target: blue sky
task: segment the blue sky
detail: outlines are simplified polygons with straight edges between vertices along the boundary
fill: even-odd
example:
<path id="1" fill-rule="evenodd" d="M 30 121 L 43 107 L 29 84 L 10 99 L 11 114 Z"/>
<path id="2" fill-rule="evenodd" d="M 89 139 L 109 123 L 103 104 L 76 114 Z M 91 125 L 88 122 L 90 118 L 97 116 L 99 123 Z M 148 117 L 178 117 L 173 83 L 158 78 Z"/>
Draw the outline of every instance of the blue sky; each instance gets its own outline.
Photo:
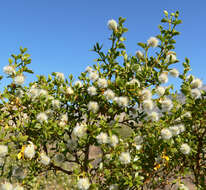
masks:
<path id="1" fill-rule="evenodd" d="M 109 47 L 109 43 L 108 39 L 110 32 L 107 27 L 107 21 L 110 19 L 116 19 L 120 16 L 127 18 L 125 25 L 129 30 L 125 36 L 127 38 L 126 45 L 129 54 L 133 54 L 139 49 L 136 42 L 145 42 L 151 36 L 157 35 L 159 31 L 158 26 L 163 15 L 163 9 L 169 12 L 180 11 L 180 18 L 184 23 L 177 28 L 182 34 L 176 38 L 177 42 L 176 47 L 177 56 L 180 62 L 176 67 L 181 70 L 181 64 L 187 56 L 191 62 L 192 70 L 191 74 L 193 74 L 201 79 L 206 83 L 206 63 L 205 59 L 206 51 L 206 27 L 205 23 L 206 17 L 205 11 L 206 5 L 206 0 L 191 1 L 181 0 L 161 0 L 151 1 L 130 0 L 126 1 L 118 0 L 106 0 L 102 1 L 90 0 L 21 0 L 6 0 L 0 2 L 0 68 L 8 64 L 8 59 L 11 53 L 18 53 L 19 46 L 27 47 L 32 59 L 31 67 L 36 74 L 42 74 L 46 75 L 55 71 L 62 72 L 67 76 L 72 73 L 76 78 L 87 66 L 93 64 L 96 57 L 95 53 L 89 51 L 96 42 L 103 43 L 105 47 Z M 28 76 L 26 80 L 30 81 L 35 78 Z M 5 85 L 8 81 L 4 79 L 1 85 Z M 0 75 L 3 73 L 1 68 Z"/>

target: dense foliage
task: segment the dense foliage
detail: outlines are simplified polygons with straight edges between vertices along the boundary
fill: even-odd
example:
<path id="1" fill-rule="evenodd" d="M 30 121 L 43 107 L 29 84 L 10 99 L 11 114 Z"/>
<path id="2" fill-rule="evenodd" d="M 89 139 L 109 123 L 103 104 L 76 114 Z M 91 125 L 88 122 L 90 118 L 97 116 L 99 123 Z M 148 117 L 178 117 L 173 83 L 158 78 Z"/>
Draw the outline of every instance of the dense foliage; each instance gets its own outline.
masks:
<path id="1" fill-rule="evenodd" d="M 132 190 L 143 189 L 158 189 L 163 188 L 167 185 L 177 185 L 179 189 L 187 189 L 182 180 L 189 177 L 197 188 L 202 190 L 206 188 L 206 103 L 206 92 L 201 89 L 203 83 L 200 79 L 188 74 L 190 70 L 189 59 L 186 58 L 182 64 L 184 69 L 182 74 L 174 67 L 179 61 L 174 50 L 175 36 L 180 34 L 175 27 L 182 22 L 178 18 L 178 12 L 168 15 L 167 11 L 164 11 L 165 16 L 161 21 L 160 34 L 148 39 L 147 43 L 137 43 L 142 50 L 137 51 L 136 55 L 131 56 L 127 55 L 123 35 L 127 30 L 122 23 L 126 20 L 120 17 L 118 23 L 114 20 L 108 21 L 108 26 L 112 33 L 110 37 L 112 47 L 105 52 L 97 42 L 93 49 L 98 55 L 96 64 L 82 72 L 78 81 L 74 81 L 73 76 L 65 78 L 63 73 L 55 72 L 48 76 L 37 76 L 38 79 L 27 86 L 23 85 L 25 80 L 25 73 L 33 73 L 28 67 L 31 62 L 30 55 L 26 53 L 27 48 L 20 48 L 20 54 L 10 56 L 9 64 L 2 69 L 12 81 L 0 95 L 0 181 L 2 190 L 19 189 L 50 189 L 54 188 L 87 190 L 98 189 L 128 189 Z M 177 77 L 182 81 L 181 92 L 174 92 L 173 85 L 166 86 L 169 77 Z M 55 183 L 57 187 L 52 187 Z"/>

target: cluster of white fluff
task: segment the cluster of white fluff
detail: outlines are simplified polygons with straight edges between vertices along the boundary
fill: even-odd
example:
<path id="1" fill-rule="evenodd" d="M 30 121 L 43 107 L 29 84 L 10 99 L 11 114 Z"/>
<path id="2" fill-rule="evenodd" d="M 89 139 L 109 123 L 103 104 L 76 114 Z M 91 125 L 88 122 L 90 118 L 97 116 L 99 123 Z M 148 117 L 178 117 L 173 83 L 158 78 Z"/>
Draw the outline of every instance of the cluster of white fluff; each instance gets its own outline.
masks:
<path id="1" fill-rule="evenodd" d="M 136 53 L 136 55 L 139 59 L 143 58 L 144 55 L 143 54 L 139 49 Z"/>
<path id="2" fill-rule="evenodd" d="M 57 109 L 60 108 L 60 101 L 57 99 L 53 99 L 55 100 L 52 100 L 52 103 L 51 101 L 53 108 Z"/>
<path id="3" fill-rule="evenodd" d="M 118 190 L 119 188 L 120 187 L 116 184 L 113 184 L 109 186 L 109 190 Z"/>
<path id="4" fill-rule="evenodd" d="M 107 89 L 104 93 L 104 97 L 105 96 L 107 100 L 113 100 L 115 98 L 115 94 L 111 89 Z"/>
<path id="5" fill-rule="evenodd" d="M 8 146 L 4 145 L 0 145 L 0 158 L 3 157 L 5 157 L 8 153 Z"/>
<path id="6" fill-rule="evenodd" d="M 32 142 L 28 142 L 31 143 L 25 147 L 27 148 L 24 149 L 24 154 L 26 158 L 31 159 L 35 156 L 35 147 L 33 143 Z"/>
<path id="7" fill-rule="evenodd" d="M 193 79 L 191 83 L 191 87 L 192 89 L 197 88 L 201 88 L 202 86 L 202 81 L 198 78 L 194 79 Z"/>
<path id="8" fill-rule="evenodd" d="M 108 21 L 108 25 L 107 23 L 109 29 L 115 31 L 116 31 L 118 26 L 117 22 L 113 19 L 112 19 Z"/>
<path id="9" fill-rule="evenodd" d="M 161 130 L 161 133 L 162 139 L 167 140 L 173 137 L 174 136 L 176 136 L 185 131 L 185 128 L 183 124 L 178 124 L 180 125 L 175 125 L 168 128 L 165 128 Z"/>
<path id="10" fill-rule="evenodd" d="M 105 133 L 101 132 L 100 134 L 96 136 L 97 142 L 100 144 L 104 144 L 108 143 L 108 135 Z"/>
<path id="11" fill-rule="evenodd" d="M 79 190 L 88 190 L 90 186 L 90 183 L 88 178 L 86 177 L 84 178 L 80 178 L 77 183 L 77 186 Z"/>
<path id="12" fill-rule="evenodd" d="M 161 83 L 167 83 L 168 81 L 168 74 L 164 72 L 165 73 L 161 73 L 159 76 L 159 78 L 158 78 Z"/>
<path id="13" fill-rule="evenodd" d="M 98 86 L 101 88 L 107 88 L 108 84 L 107 80 L 104 78 L 99 78 L 97 82 Z"/>
<path id="14" fill-rule="evenodd" d="M 94 81 L 98 80 L 99 76 L 97 72 L 93 71 L 92 71 L 90 72 L 89 73 L 89 79 L 93 81 Z"/>
<path id="15" fill-rule="evenodd" d="M 189 145 L 186 143 L 185 143 L 181 145 L 180 150 L 182 153 L 186 155 L 190 153 L 191 149 Z"/>
<path id="16" fill-rule="evenodd" d="M 89 111 L 93 111 L 91 112 L 95 113 L 99 110 L 99 106 L 97 102 L 91 101 L 90 101 L 87 106 Z"/>
<path id="17" fill-rule="evenodd" d="M 69 95 L 72 95 L 74 92 L 72 88 L 70 87 L 66 87 L 65 93 Z"/>
<path id="18" fill-rule="evenodd" d="M 62 127 L 64 127 L 68 121 L 68 117 L 67 114 L 62 114 L 64 115 L 61 115 L 59 122 L 59 126 Z"/>
<path id="19" fill-rule="evenodd" d="M 148 46 L 157 47 L 158 46 L 159 40 L 155 37 L 150 37 L 147 41 Z"/>
<path id="20" fill-rule="evenodd" d="M 169 73 L 170 75 L 176 78 L 179 76 L 179 71 L 175 68 L 174 68 L 170 70 Z"/>
<path id="21" fill-rule="evenodd" d="M 159 96 L 163 96 L 165 92 L 165 87 L 161 86 L 158 86 L 156 90 L 155 91 Z"/>
<path id="22" fill-rule="evenodd" d="M 122 152 L 119 157 L 120 162 L 123 164 L 129 164 L 131 161 L 131 157 L 129 152 Z"/>
<path id="23" fill-rule="evenodd" d="M 42 112 L 37 115 L 37 119 L 40 123 L 47 122 L 48 121 L 48 117 L 46 113 L 44 112 Z"/>
<path id="24" fill-rule="evenodd" d="M 159 101 L 161 105 L 163 111 L 165 112 L 169 111 L 173 108 L 173 104 L 172 100 L 168 99 L 169 98 L 165 98 Z"/>
<path id="25" fill-rule="evenodd" d="M 166 58 L 166 62 L 170 62 L 168 61 L 175 62 L 177 60 L 176 53 L 172 51 L 170 51 L 169 53 L 168 51 Z"/>
<path id="26" fill-rule="evenodd" d="M 201 97 L 201 93 L 200 88 L 201 88 L 203 84 L 201 80 L 199 78 L 195 78 L 194 76 L 188 76 L 187 79 L 190 79 L 190 77 L 192 78 L 191 87 L 191 92 L 190 92 L 192 97 L 195 99 L 197 99 Z"/>
<path id="27" fill-rule="evenodd" d="M 172 133 L 169 129 L 165 128 L 161 130 L 161 133 L 162 139 L 167 140 L 168 140 L 172 137 Z"/>
<path id="28" fill-rule="evenodd" d="M 148 117 L 146 117 L 150 120 L 154 121 L 158 121 L 159 119 L 159 114 L 155 111 L 151 111 L 153 112 L 148 113 Z"/>
<path id="29" fill-rule="evenodd" d="M 82 124 L 79 125 L 79 124 L 75 126 L 74 130 L 73 128 L 73 133 L 75 136 L 80 138 L 84 136 L 86 133 L 87 128 L 85 124 L 82 123 Z"/>
<path id="30" fill-rule="evenodd" d="M 134 144 L 137 150 L 140 150 L 142 146 L 141 144 L 143 143 L 143 137 L 139 135 L 135 137 L 134 140 Z"/>
<path id="31" fill-rule="evenodd" d="M 143 107 L 146 112 L 151 112 L 153 110 L 154 106 L 152 99 L 147 99 L 142 102 Z"/>
<path id="32" fill-rule="evenodd" d="M 8 182 L 4 182 L 6 183 L 2 183 L 0 187 L 1 190 L 13 190 L 13 185 Z"/>
<path id="33" fill-rule="evenodd" d="M 118 144 L 119 140 L 117 136 L 115 135 L 113 135 L 109 137 L 109 141 L 108 141 L 110 145 L 114 147 Z"/>
<path id="34" fill-rule="evenodd" d="M 97 94 L 97 90 L 94 86 L 90 86 L 87 90 L 89 95 L 94 96 Z"/>
<path id="35" fill-rule="evenodd" d="M 60 72 L 55 72 L 56 76 L 58 80 L 64 80 L 65 78 L 64 74 Z"/>
<path id="36" fill-rule="evenodd" d="M 36 88 L 36 85 L 33 85 L 28 92 L 28 96 L 33 99 L 39 98 L 40 96 L 44 96 L 48 98 L 48 94 L 47 90 L 41 89 Z"/>
<path id="37" fill-rule="evenodd" d="M 25 76 L 23 75 L 16 75 L 18 76 L 14 77 L 13 82 L 14 80 L 14 83 L 18 85 L 22 85 L 23 84 L 25 80 Z"/>
<path id="38" fill-rule="evenodd" d="M 144 100 L 147 100 L 152 98 L 152 94 L 150 90 L 149 89 L 146 89 L 142 90 L 141 94 L 141 98 Z"/>
<path id="39" fill-rule="evenodd" d="M 128 82 L 126 83 L 129 85 L 135 85 L 139 87 L 140 87 L 140 83 L 137 79 L 133 79 Z"/>
<path id="40" fill-rule="evenodd" d="M 120 96 L 122 97 L 115 97 L 114 100 L 120 107 L 124 107 L 128 106 L 129 101 L 128 97 Z"/>
<path id="41" fill-rule="evenodd" d="M 79 80 L 77 80 L 74 84 L 74 86 L 81 88 L 83 86 L 81 81 Z"/>
<path id="42" fill-rule="evenodd" d="M 44 165 L 48 165 L 50 163 L 50 159 L 45 153 L 41 153 L 40 156 L 40 163 L 42 163 Z"/>
<path id="43" fill-rule="evenodd" d="M 11 75 L 16 73 L 15 68 L 13 66 L 9 65 L 3 67 L 3 72 L 8 75 Z"/>

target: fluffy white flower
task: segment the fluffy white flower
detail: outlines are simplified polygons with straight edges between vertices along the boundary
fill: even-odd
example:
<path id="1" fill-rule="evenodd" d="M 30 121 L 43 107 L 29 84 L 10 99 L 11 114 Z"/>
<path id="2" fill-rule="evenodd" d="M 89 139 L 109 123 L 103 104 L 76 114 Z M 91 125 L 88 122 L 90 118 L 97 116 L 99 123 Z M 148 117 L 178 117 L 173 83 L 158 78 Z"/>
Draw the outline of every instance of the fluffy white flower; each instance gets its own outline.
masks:
<path id="1" fill-rule="evenodd" d="M 60 101 L 56 99 L 53 99 L 55 100 L 51 100 L 53 101 L 51 102 L 53 107 L 57 109 L 60 108 Z"/>
<path id="2" fill-rule="evenodd" d="M 173 127 L 169 127 L 169 129 L 171 132 L 173 136 L 178 135 L 179 135 L 180 131 L 179 127 L 177 126 L 171 126 Z"/>
<path id="3" fill-rule="evenodd" d="M 158 88 L 157 86 L 156 92 L 159 96 L 163 96 L 165 92 L 165 87 L 159 86 Z"/>
<path id="4" fill-rule="evenodd" d="M 142 52 L 139 50 L 136 52 L 136 56 L 140 59 L 144 56 Z"/>
<path id="5" fill-rule="evenodd" d="M 191 149 L 189 145 L 185 143 L 181 145 L 180 150 L 183 154 L 189 154 Z"/>
<path id="6" fill-rule="evenodd" d="M 31 141 L 30 144 L 27 146 L 26 147 L 24 150 L 24 154 L 26 158 L 32 159 L 35 155 L 35 148 L 33 143 Z"/>
<path id="7" fill-rule="evenodd" d="M 89 189 L 90 185 L 90 183 L 88 179 L 89 178 L 80 178 L 78 181 L 77 185 L 78 189 L 82 190 L 86 190 Z"/>
<path id="8" fill-rule="evenodd" d="M 48 94 L 47 90 L 41 89 L 39 89 L 39 96 L 47 96 Z"/>
<path id="9" fill-rule="evenodd" d="M 170 99 L 166 98 L 160 101 L 163 111 L 170 111 L 172 109 L 173 105 L 172 101 Z"/>
<path id="10" fill-rule="evenodd" d="M 153 102 L 151 99 L 147 99 L 142 102 L 143 107 L 146 112 L 153 110 L 154 107 Z"/>
<path id="11" fill-rule="evenodd" d="M 39 113 L 37 116 L 37 120 L 42 123 L 43 122 L 47 122 L 48 118 L 47 114 L 43 112 Z"/>
<path id="12" fill-rule="evenodd" d="M 128 82 L 126 83 L 129 85 L 138 85 L 136 86 L 140 87 L 140 83 L 137 79 L 133 79 Z"/>
<path id="13" fill-rule="evenodd" d="M 117 26 L 118 26 L 116 21 L 113 19 L 112 19 L 108 21 L 108 25 L 107 23 L 109 29 L 112 30 L 116 31 L 117 30 Z"/>
<path id="14" fill-rule="evenodd" d="M 130 152 L 122 152 L 120 155 L 119 159 L 122 164 L 129 164 L 131 161 L 131 157 L 129 153 Z"/>
<path id="15" fill-rule="evenodd" d="M 39 89 L 32 87 L 29 91 L 28 96 L 33 99 L 37 98 L 39 95 Z"/>
<path id="16" fill-rule="evenodd" d="M 22 85 L 24 83 L 25 77 L 26 76 L 20 75 L 16 76 L 14 79 L 14 83 L 18 85 Z"/>
<path id="17" fill-rule="evenodd" d="M 87 66 L 85 70 L 87 71 L 85 72 L 92 72 L 93 69 L 91 68 L 93 67 Z"/>
<path id="18" fill-rule="evenodd" d="M 98 73 L 93 71 L 89 73 L 89 79 L 93 81 L 96 81 L 99 77 Z"/>
<path id="19" fill-rule="evenodd" d="M 42 163 L 44 165 L 48 165 L 50 162 L 50 158 L 46 155 L 43 153 L 41 153 L 40 156 L 40 163 Z"/>
<path id="20" fill-rule="evenodd" d="M 99 144 L 106 144 L 108 141 L 108 135 L 105 133 L 101 132 L 100 134 L 96 136 L 96 138 Z"/>
<path id="21" fill-rule="evenodd" d="M 161 132 L 162 139 L 167 140 L 171 138 L 172 136 L 172 134 L 170 130 L 166 128 L 164 129 L 162 129 Z"/>
<path id="22" fill-rule="evenodd" d="M 0 187 L 0 190 L 13 190 L 13 188 L 12 184 L 8 183 L 10 182 L 4 182 L 6 183 L 2 183 Z"/>
<path id="23" fill-rule="evenodd" d="M 155 37 L 150 37 L 147 41 L 147 43 L 148 45 L 153 47 L 157 47 L 159 42 L 157 38 Z"/>
<path id="24" fill-rule="evenodd" d="M 159 77 L 159 81 L 162 83 L 167 83 L 168 81 L 168 75 L 165 73 L 161 73 Z"/>
<path id="25" fill-rule="evenodd" d="M 86 134 L 86 129 L 87 131 L 86 125 L 82 124 L 80 125 L 76 125 L 74 129 L 73 128 L 73 132 L 75 136 L 80 138 Z"/>
<path id="26" fill-rule="evenodd" d="M 104 95 L 107 99 L 108 100 L 113 100 L 115 97 L 115 93 L 110 89 L 109 89 L 105 91 L 104 94 Z"/>
<path id="27" fill-rule="evenodd" d="M 63 114 L 63 116 L 62 114 L 60 120 L 64 122 L 67 122 L 68 121 L 68 117 L 67 114 Z"/>
<path id="28" fill-rule="evenodd" d="M 10 75 L 15 74 L 16 71 L 15 70 L 13 66 L 9 65 L 8 66 L 4 66 L 3 68 L 3 72 L 6 74 Z"/>
<path id="29" fill-rule="evenodd" d="M 64 80 L 65 78 L 64 74 L 60 72 L 56 72 L 56 76 L 58 80 Z"/>
<path id="30" fill-rule="evenodd" d="M 194 79 L 191 83 L 191 87 L 192 89 L 197 88 L 201 88 L 202 86 L 202 81 L 201 80 L 197 78 L 198 79 Z"/>
<path id="31" fill-rule="evenodd" d="M 97 94 L 96 88 L 93 86 L 89 87 L 87 90 L 89 95 L 94 96 Z"/>
<path id="32" fill-rule="evenodd" d="M 169 71 L 170 75 L 177 78 L 179 75 L 179 71 L 175 68 L 173 68 L 173 69 Z"/>
<path id="33" fill-rule="evenodd" d="M 93 111 L 91 112 L 95 113 L 99 110 L 99 106 L 97 102 L 91 101 L 87 104 L 89 105 L 87 106 L 89 111 Z"/>
<path id="34" fill-rule="evenodd" d="M 166 58 L 167 62 L 172 61 L 170 62 L 175 62 L 177 59 L 176 55 L 173 53 L 171 53 L 169 52 Z"/>
<path id="35" fill-rule="evenodd" d="M 142 136 L 139 135 L 134 138 L 134 143 L 137 145 L 139 145 L 143 143 L 143 139 Z"/>
<path id="36" fill-rule="evenodd" d="M 119 141 L 117 136 L 116 135 L 112 135 L 109 139 L 109 144 L 114 147 L 118 144 Z"/>
<path id="37" fill-rule="evenodd" d="M 79 80 L 75 82 L 74 86 L 76 86 L 80 88 L 83 86 L 81 81 Z"/>
<path id="38" fill-rule="evenodd" d="M 189 190 L 189 188 L 183 184 L 181 184 L 178 186 L 178 190 Z"/>
<path id="39" fill-rule="evenodd" d="M 66 87 L 66 92 L 65 90 L 66 94 L 72 95 L 74 92 L 72 88 L 70 87 Z"/>
<path id="40" fill-rule="evenodd" d="M 8 153 L 8 147 L 5 145 L 0 145 L 0 157 L 3 157 L 7 155 Z"/>
<path id="41" fill-rule="evenodd" d="M 148 89 L 144 89 L 143 91 L 142 89 L 141 96 L 143 100 L 151 99 L 152 95 L 151 91 Z"/>
<path id="42" fill-rule="evenodd" d="M 13 189 L 16 190 L 24 190 L 24 188 L 22 186 L 18 185 Z"/>
<path id="43" fill-rule="evenodd" d="M 153 121 L 158 121 L 159 119 L 159 114 L 157 112 L 153 111 L 149 113 L 148 114 L 148 118 L 152 120 Z"/>
<path id="44" fill-rule="evenodd" d="M 104 78 L 99 78 L 97 82 L 98 86 L 101 88 L 106 88 L 108 85 L 107 80 Z"/>
<path id="45" fill-rule="evenodd" d="M 128 106 L 129 100 L 127 97 L 118 97 L 117 96 L 116 101 L 119 106 L 123 106 L 124 107 Z"/>
<path id="46" fill-rule="evenodd" d="M 196 99 L 201 97 L 201 93 L 199 89 L 195 88 L 196 89 L 192 89 L 191 92 L 191 96 Z"/>
<path id="47" fill-rule="evenodd" d="M 113 184 L 109 186 L 109 190 L 118 190 L 119 188 L 117 184 Z"/>
<path id="48" fill-rule="evenodd" d="M 183 124 L 179 124 L 178 127 L 181 133 L 185 131 L 185 128 Z"/>

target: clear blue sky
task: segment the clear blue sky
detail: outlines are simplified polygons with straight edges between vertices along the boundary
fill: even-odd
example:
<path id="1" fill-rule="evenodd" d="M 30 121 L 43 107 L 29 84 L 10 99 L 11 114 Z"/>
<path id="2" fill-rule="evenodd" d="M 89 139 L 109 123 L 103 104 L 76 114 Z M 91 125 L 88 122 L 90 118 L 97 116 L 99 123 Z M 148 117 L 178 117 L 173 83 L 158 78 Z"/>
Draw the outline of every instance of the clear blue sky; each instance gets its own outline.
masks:
<path id="1" fill-rule="evenodd" d="M 191 60 L 192 71 L 191 73 L 200 78 L 206 83 L 206 63 L 205 59 L 206 53 L 206 14 L 205 12 L 206 4 L 205 0 L 192 1 L 188 0 L 149 0 L 145 1 L 141 0 L 130 0 L 126 1 L 120 0 L 105 0 L 101 1 L 93 0 L 15 0 L 1 0 L 0 5 L 0 74 L 2 74 L 2 67 L 8 64 L 8 59 L 11 53 L 18 53 L 19 46 L 27 47 L 32 58 L 32 62 L 31 67 L 36 74 L 48 74 L 55 71 L 62 72 L 67 76 L 72 73 L 76 78 L 89 65 L 93 64 L 96 57 L 95 53 L 89 51 L 97 41 L 108 47 L 109 43 L 108 39 L 110 32 L 107 27 L 107 21 L 110 19 L 116 19 L 120 16 L 127 18 L 125 25 L 130 30 L 125 34 L 127 49 L 129 54 L 134 54 L 137 49 L 137 42 L 144 42 L 151 36 L 157 35 L 159 31 L 158 26 L 163 15 L 163 9 L 169 12 L 180 11 L 180 17 L 184 23 L 177 28 L 182 34 L 176 38 L 177 42 L 176 49 L 178 59 L 182 62 L 186 56 Z M 180 62 L 176 68 L 181 68 Z M 32 80 L 32 77 L 27 77 L 27 80 Z M 7 82 L 4 79 L 2 85 Z"/>

